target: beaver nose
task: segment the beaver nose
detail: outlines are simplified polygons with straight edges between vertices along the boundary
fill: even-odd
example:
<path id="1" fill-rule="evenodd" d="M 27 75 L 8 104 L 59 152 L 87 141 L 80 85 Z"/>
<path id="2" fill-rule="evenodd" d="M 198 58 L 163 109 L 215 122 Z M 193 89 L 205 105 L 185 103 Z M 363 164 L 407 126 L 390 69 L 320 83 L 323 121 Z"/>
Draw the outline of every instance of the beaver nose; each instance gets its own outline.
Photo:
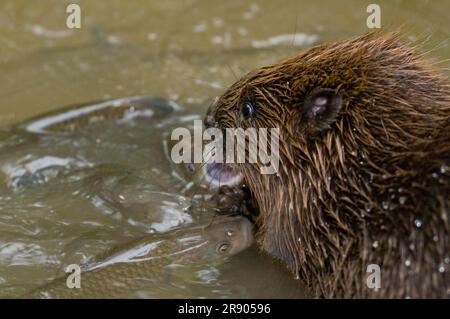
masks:
<path id="1" fill-rule="evenodd" d="M 217 105 L 218 97 L 216 97 L 210 107 L 208 108 L 204 121 L 205 128 L 215 127 L 216 125 L 216 120 L 215 120 Z"/>

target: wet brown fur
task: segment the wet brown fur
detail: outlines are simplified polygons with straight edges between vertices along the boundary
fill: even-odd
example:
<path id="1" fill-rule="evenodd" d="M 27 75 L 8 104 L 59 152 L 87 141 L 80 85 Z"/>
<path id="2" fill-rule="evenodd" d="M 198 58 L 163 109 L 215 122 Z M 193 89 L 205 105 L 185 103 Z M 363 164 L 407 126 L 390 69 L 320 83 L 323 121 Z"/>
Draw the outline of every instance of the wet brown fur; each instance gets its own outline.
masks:
<path id="1" fill-rule="evenodd" d="M 309 285 L 317 297 L 450 297 L 449 273 L 450 269 L 449 223 L 450 205 L 450 86 L 415 49 L 401 43 L 399 34 L 370 33 L 356 38 L 321 45 L 275 64 L 252 71 L 229 88 L 208 113 L 210 125 L 224 129 L 237 127 L 280 128 L 280 164 L 278 174 L 261 175 L 258 164 L 230 164 L 243 175 L 260 211 L 258 241 L 263 251 L 280 260 Z M 335 89 L 342 96 L 342 107 L 335 121 L 325 130 L 303 119 L 302 106 L 307 94 L 317 88 Z M 366 284 L 368 264 L 378 264 L 381 268 L 381 290 L 369 289 Z M 250 100 L 255 106 L 254 116 L 249 119 L 242 118 L 240 106 Z"/>

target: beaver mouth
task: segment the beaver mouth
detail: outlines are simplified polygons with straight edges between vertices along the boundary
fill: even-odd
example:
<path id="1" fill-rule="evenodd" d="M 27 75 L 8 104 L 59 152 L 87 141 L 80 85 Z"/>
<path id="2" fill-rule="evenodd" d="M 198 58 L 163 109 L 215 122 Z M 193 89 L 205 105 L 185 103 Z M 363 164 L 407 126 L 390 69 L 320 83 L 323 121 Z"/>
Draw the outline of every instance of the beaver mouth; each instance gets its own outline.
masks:
<path id="1" fill-rule="evenodd" d="M 223 163 L 209 162 L 211 163 L 206 163 L 203 167 L 204 182 L 209 186 L 215 187 L 228 186 L 238 186 L 242 184 L 243 180 L 242 175 L 230 166 Z"/>
<path id="2" fill-rule="evenodd" d="M 205 164 L 203 167 L 203 179 L 208 188 L 216 188 L 217 192 L 212 196 L 211 200 L 217 203 L 217 211 L 221 214 L 233 214 L 242 215 L 248 218 L 251 222 L 255 223 L 259 215 L 259 211 L 258 206 L 254 199 L 250 190 L 246 184 L 243 176 L 240 172 L 229 165 L 220 163 L 211 162 Z"/>

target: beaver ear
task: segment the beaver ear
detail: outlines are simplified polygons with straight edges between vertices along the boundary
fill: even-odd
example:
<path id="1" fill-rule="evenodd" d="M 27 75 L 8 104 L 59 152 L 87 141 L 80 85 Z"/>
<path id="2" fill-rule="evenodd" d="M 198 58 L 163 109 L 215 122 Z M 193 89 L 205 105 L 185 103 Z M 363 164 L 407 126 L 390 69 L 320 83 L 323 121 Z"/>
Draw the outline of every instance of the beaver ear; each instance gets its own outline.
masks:
<path id="1" fill-rule="evenodd" d="M 304 101 L 302 109 L 302 118 L 308 122 L 308 126 L 315 131 L 321 131 L 330 127 L 329 125 L 335 121 L 342 106 L 342 98 L 335 90 L 331 89 L 319 88 L 320 89 L 315 89 L 309 93 Z"/>

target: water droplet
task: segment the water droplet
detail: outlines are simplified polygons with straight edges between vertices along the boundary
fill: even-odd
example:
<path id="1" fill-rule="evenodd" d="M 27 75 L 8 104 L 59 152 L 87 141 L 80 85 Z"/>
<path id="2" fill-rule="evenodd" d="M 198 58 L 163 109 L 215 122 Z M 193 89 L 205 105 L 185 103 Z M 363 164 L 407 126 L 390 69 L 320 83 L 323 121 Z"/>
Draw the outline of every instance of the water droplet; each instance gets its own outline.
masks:
<path id="1" fill-rule="evenodd" d="M 389 203 L 385 201 L 383 201 L 382 204 L 383 209 L 387 210 L 389 207 Z"/>
<path id="2" fill-rule="evenodd" d="M 434 178 L 438 178 L 439 177 L 438 173 L 434 172 L 436 173 L 432 173 L 432 177 Z"/>
<path id="3" fill-rule="evenodd" d="M 448 257 L 447 256 L 444 260 L 444 261 L 446 264 L 450 263 L 450 258 Z"/>
<path id="4" fill-rule="evenodd" d="M 418 219 L 417 218 L 414 222 L 414 223 L 417 228 L 421 228 L 422 226 L 422 221 Z"/>
<path id="5" fill-rule="evenodd" d="M 405 261 L 405 265 L 406 267 L 410 267 L 411 266 L 411 262 L 410 259 L 406 259 Z"/>
<path id="6" fill-rule="evenodd" d="M 406 196 L 400 196 L 399 199 L 399 203 L 400 205 L 404 205 L 405 204 L 407 199 Z"/>
<path id="7" fill-rule="evenodd" d="M 369 204 L 365 204 L 365 210 L 366 212 L 370 212 L 372 209 L 371 205 Z"/>
<path id="8" fill-rule="evenodd" d="M 378 246 L 378 241 L 374 241 L 372 245 L 373 248 L 377 248 Z"/>
<path id="9" fill-rule="evenodd" d="M 448 171 L 448 167 L 446 165 L 442 165 L 440 168 L 440 172 L 443 174 L 447 172 Z"/>
<path id="10" fill-rule="evenodd" d="M 412 242 L 409 246 L 409 249 L 413 251 L 414 249 L 415 251 L 415 246 Z"/>
<path id="11" fill-rule="evenodd" d="M 363 154 L 359 152 L 357 154 L 357 162 L 358 160 L 359 164 L 364 165 L 364 161 L 365 157 L 364 154 Z"/>
<path id="12" fill-rule="evenodd" d="M 438 242 L 439 238 L 436 234 L 434 237 L 433 235 L 433 240 L 434 242 Z"/>
<path id="13" fill-rule="evenodd" d="M 400 187 L 399 189 L 398 187 L 398 192 L 401 193 L 404 191 L 404 188 Z"/>
<path id="14" fill-rule="evenodd" d="M 123 200 L 121 201 L 125 200 L 125 197 L 121 194 L 119 194 L 118 196 L 120 200 Z"/>
<path id="15" fill-rule="evenodd" d="M 298 238 L 298 239 L 299 244 L 300 243 L 302 242 L 301 237 Z"/>
<path id="16" fill-rule="evenodd" d="M 439 263 L 439 267 L 438 270 L 440 273 L 444 273 L 446 271 L 445 266 L 442 262 L 440 265 Z"/>

